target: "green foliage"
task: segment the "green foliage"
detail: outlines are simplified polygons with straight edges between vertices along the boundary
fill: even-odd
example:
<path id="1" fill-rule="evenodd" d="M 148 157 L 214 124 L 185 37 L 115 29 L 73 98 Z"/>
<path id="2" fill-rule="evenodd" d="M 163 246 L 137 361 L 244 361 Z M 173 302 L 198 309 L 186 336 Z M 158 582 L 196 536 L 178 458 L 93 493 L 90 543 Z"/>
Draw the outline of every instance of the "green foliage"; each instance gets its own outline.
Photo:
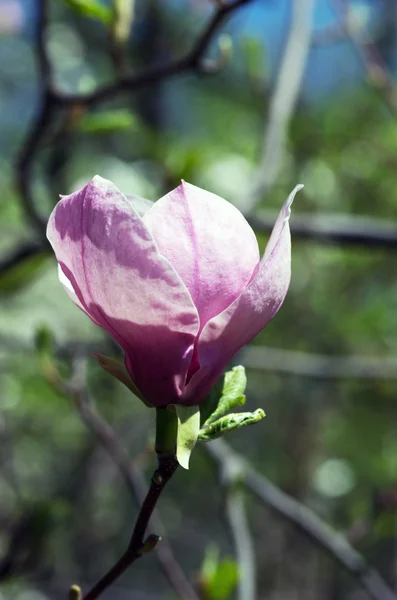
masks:
<path id="1" fill-rule="evenodd" d="M 248 412 L 229 414 L 225 415 L 236 406 L 245 404 L 245 397 L 244 393 L 247 385 L 247 379 L 244 367 L 240 365 L 235 367 L 231 371 L 227 371 L 214 388 L 206 400 L 200 407 L 203 426 L 200 430 L 198 438 L 201 441 L 210 441 L 230 431 L 258 422 L 266 416 L 262 409 L 258 409 L 252 413 Z"/>
<path id="2" fill-rule="evenodd" d="M 205 600 L 226 600 L 230 598 L 234 591 L 239 579 L 238 566 L 234 559 L 227 557 L 219 559 L 219 551 L 216 546 L 211 545 L 207 547 L 200 575 L 200 583 L 204 594 Z"/>
<path id="3" fill-rule="evenodd" d="M 237 406 L 245 404 L 245 397 L 244 393 L 247 385 L 247 379 L 244 367 L 240 365 L 235 367 L 230 371 L 225 372 L 211 392 L 205 402 L 200 406 L 201 414 L 201 420 L 204 426 L 206 426 Z"/>
<path id="4" fill-rule="evenodd" d="M 109 25 L 112 20 L 112 13 L 111 9 L 100 1 L 96 2 L 95 0 L 64 0 L 65 3 L 77 14 L 81 16 L 101 21 L 105 25 Z"/>
<path id="5" fill-rule="evenodd" d="M 99 134 L 97 135 L 111 134 L 122 131 L 131 131 L 137 129 L 137 119 L 134 114 L 127 110 L 121 109 L 116 109 L 89 114 L 85 114 L 78 122 L 76 127 L 78 131 L 87 134 Z"/>
<path id="6" fill-rule="evenodd" d="M 248 412 L 229 414 L 211 422 L 206 426 L 200 430 L 198 438 L 201 441 L 210 441 L 219 437 L 235 429 L 238 429 L 245 426 L 257 423 L 265 417 L 265 413 L 262 409 L 258 409 L 253 412 Z"/>

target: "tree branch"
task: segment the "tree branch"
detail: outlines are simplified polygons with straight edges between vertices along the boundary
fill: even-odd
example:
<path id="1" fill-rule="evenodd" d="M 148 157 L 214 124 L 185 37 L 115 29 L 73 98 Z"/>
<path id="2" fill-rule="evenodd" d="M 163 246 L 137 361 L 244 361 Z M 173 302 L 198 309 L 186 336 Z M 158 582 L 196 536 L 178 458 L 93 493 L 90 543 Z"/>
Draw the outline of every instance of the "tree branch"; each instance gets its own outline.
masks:
<path id="1" fill-rule="evenodd" d="M 323 244 L 337 244 L 372 248 L 376 247 L 387 249 L 397 248 L 397 223 L 390 223 L 389 221 L 362 216 L 344 215 L 331 215 L 323 214 L 318 215 L 293 213 L 290 223 L 291 232 L 293 239 L 311 240 Z M 271 232 L 278 214 L 261 211 L 257 214 L 248 216 L 247 219 L 256 232 Z"/>
<path id="2" fill-rule="evenodd" d="M 358 54 L 361 59 L 366 70 L 369 83 L 379 92 L 385 104 L 393 115 L 397 115 L 397 87 L 392 74 L 384 63 L 376 45 L 368 31 L 352 27 L 347 17 L 349 8 L 346 0 L 331 0 L 339 17 L 341 30 L 345 33 L 347 39 L 350 39 L 356 49 Z"/>
<path id="3" fill-rule="evenodd" d="M 239 354 L 239 361 L 244 363 L 247 368 L 266 370 L 275 373 L 285 373 L 296 376 L 323 379 L 347 378 L 370 379 L 397 379 L 397 357 L 389 356 L 382 357 L 350 356 L 332 356 L 273 348 L 264 346 L 251 346 L 244 347 Z"/>
<path id="4" fill-rule="evenodd" d="M 148 492 L 146 483 L 140 470 L 129 457 L 123 448 L 113 430 L 100 416 L 95 410 L 93 402 L 85 386 L 84 366 L 77 358 L 74 363 L 74 371 L 70 385 L 59 380 L 51 381 L 63 393 L 73 399 L 76 408 L 85 424 L 94 434 L 112 459 L 123 477 L 127 487 L 142 507 L 140 517 L 143 510 L 144 514 L 139 523 L 139 529 L 130 543 L 129 548 L 114 568 L 89 593 L 83 600 L 91 600 L 99 596 L 91 595 L 94 593 L 98 594 L 98 589 L 104 589 L 104 585 L 108 586 L 112 577 L 116 577 L 139 557 L 134 555 L 132 546 L 139 545 L 139 537 L 143 537 L 149 517 L 155 530 L 162 536 L 164 531 L 164 527 L 158 514 L 153 505 L 155 492 L 159 495 L 171 475 L 167 476 L 162 486 L 152 481 L 156 478 L 156 473 L 152 479 L 151 486 L 157 489 Z M 156 548 L 156 553 L 161 566 L 168 580 L 180 598 L 184 600 L 198 600 L 198 596 L 189 582 L 174 555 L 171 547 L 165 539 Z M 162 462 L 159 474 L 164 477 L 162 470 L 169 465 Z M 173 469 L 175 465 L 171 459 L 167 459 Z M 151 504 L 147 505 L 149 495 Z M 146 507 L 144 511 L 145 501 Z"/>
<path id="5" fill-rule="evenodd" d="M 238 600 L 256 600 L 256 558 L 251 534 L 247 517 L 244 499 L 244 491 L 233 482 L 226 487 L 226 512 L 236 551 L 236 558 L 238 565 L 239 574 L 238 587 Z"/>
<path id="6" fill-rule="evenodd" d="M 307 507 L 278 488 L 263 476 L 258 473 L 237 453 L 223 440 L 219 439 L 202 445 L 221 471 L 222 476 L 240 483 L 248 489 L 264 504 L 273 510 L 280 516 L 294 525 L 322 550 L 326 552 L 339 564 L 353 576 L 368 593 L 373 600 L 397 600 L 397 596 L 382 578 L 379 573 L 370 567 L 362 555 L 352 548 L 345 538 L 335 532 L 314 513 Z"/>
<path id="7" fill-rule="evenodd" d="M 83 600 L 95 600 L 123 574 L 141 555 L 150 551 L 155 547 L 160 539 L 158 536 L 150 536 L 145 540 L 144 538 L 150 519 L 162 492 L 165 486 L 170 479 L 177 468 L 178 464 L 175 455 L 158 455 L 158 466 L 153 475 L 151 481 L 150 486 L 141 508 L 128 546 L 126 551 L 113 567 L 100 579 L 88 593 L 83 596 Z"/>
<path id="8" fill-rule="evenodd" d="M 26 137 L 16 162 L 16 186 L 20 194 L 22 203 L 28 220 L 35 229 L 43 238 L 46 222 L 36 209 L 31 188 L 32 170 L 34 161 L 41 144 L 51 127 L 60 108 L 71 108 L 75 106 L 92 107 L 121 93 L 131 93 L 150 85 L 185 72 L 194 71 L 201 73 L 207 73 L 203 58 L 218 28 L 231 13 L 252 0 L 234 0 L 228 3 L 223 3 L 218 6 L 208 23 L 192 48 L 186 55 L 167 64 L 151 67 L 137 75 L 123 75 L 117 78 L 113 83 L 100 87 L 92 93 L 84 94 L 66 94 L 54 88 L 52 81 L 52 68 L 45 45 L 45 36 L 47 24 L 48 0 L 39 0 L 38 23 L 35 41 L 35 48 L 39 66 L 40 79 L 43 83 L 44 88 L 39 110 Z M 209 68 L 208 73 L 213 72 Z"/>

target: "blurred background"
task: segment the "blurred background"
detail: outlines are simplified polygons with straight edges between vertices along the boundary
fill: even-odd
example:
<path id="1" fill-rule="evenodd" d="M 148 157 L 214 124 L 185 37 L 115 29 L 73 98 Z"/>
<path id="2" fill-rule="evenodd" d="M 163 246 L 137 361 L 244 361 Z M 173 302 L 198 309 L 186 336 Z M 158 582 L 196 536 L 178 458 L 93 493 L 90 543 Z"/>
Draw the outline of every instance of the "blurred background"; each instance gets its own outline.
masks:
<path id="1" fill-rule="evenodd" d="M 230 434 L 226 441 L 260 474 L 306 505 L 343 536 L 378 570 L 392 588 L 397 588 L 397 312 L 396 273 L 397 231 L 397 87 L 393 77 L 397 61 L 397 6 L 395 0 L 246 0 L 227 12 L 211 33 L 207 26 L 222 7 L 214 0 L 142 0 L 108 3 L 95 0 L 0 0 L 0 600 L 42 600 L 65 597 L 72 582 L 89 588 L 124 551 L 138 510 L 137 491 L 153 469 L 153 414 L 97 366 L 91 352 L 119 355 L 109 338 L 70 302 L 58 282 L 55 261 L 43 237 L 45 222 L 58 197 L 82 186 L 95 174 L 111 179 L 122 191 L 156 200 L 184 179 L 225 197 L 239 207 L 253 224 L 262 251 L 278 209 L 297 182 L 306 185 L 295 201 L 292 218 L 293 264 L 291 288 L 279 316 L 234 361 L 245 365 L 248 373 L 247 411 L 262 407 L 268 417 L 258 425 Z M 367 600 L 370 595 L 317 545 L 240 485 L 226 489 L 213 455 L 202 445 L 193 454 L 190 472 L 177 472 L 158 508 L 166 534 L 161 558 L 154 552 L 137 563 L 103 598 L 210 600 Z M 87 357 L 88 388 L 103 419 L 114 429 L 116 442 L 131 458 L 132 489 L 91 425 L 83 422 L 80 405 L 58 381 L 73 376 L 76 357 Z M 95 96 L 98 89 L 189 54 L 204 30 L 209 34 L 198 60 L 168 78 L 152 77 L 148 85 Z"/>

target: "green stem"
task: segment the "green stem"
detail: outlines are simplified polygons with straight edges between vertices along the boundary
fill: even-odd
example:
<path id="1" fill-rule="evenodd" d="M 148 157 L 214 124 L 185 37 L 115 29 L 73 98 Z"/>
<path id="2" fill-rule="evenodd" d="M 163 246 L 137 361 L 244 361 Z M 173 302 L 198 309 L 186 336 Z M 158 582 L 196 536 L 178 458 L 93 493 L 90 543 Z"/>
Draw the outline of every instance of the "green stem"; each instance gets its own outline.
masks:
<path id="1" fill-rule="evenodd" d="M 175 454 L 178 422 L 176 412 L 174 409 L 158 408 L 156 410 L 156 434 L 155 449 L 158 454 Z"/>

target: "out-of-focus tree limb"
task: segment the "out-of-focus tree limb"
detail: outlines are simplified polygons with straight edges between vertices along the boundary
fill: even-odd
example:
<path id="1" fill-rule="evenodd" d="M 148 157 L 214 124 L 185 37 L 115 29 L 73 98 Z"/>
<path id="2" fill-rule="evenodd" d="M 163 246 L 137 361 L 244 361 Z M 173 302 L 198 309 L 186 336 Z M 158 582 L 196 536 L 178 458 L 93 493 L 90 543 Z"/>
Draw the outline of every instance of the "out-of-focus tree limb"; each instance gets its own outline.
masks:
<path id="1" fill-rule="evenodd" d="M 347 0 L 332 0 L 331 4 L 333 5 L 338 15 L 340 26 L 347 39 L 351 41 L 363 63 L 366 70 L 369 83 L 379 92 L 385 104 L 393 115 L 397 115 L 397 86 L 393 76 L 384 62 L 375 42 L 366 28 L 352 26 L 348 16 L 349 9 Z"/>
<path id="2" fill-rule="evenodd" d="M 260 369 L 275 373 L 283 373 L 303 377 L 325 379 L 346 378 L 379 379 L 397 379 L 397 357 L 369 357 L 352 355 L 340 356 L 332 356 L 298 351 L 284 350 L 263 346 L 247 346 L 239 353 L 239 359 L 247 368 Z"/>
<path id="3" fill-rule="evenodd" d="M 393 75 L 389 70 L 383 59 L 379 51 L 376 43 L 364 25 L 355 26 L 354 19 L 350 19 L 350 11 L 348 2 L 345 0 L 332 0 L 331 4 L 333 5 L 337 14 L 337 22 L 330 26 L 314 32 L 312 40 L 312 46 L 324 46 L 334 42 L 350 41 L 361 59 L 367 74 L 368 81 L 380 94 L 387 107 L 393 115 L 397 115 L 397 87 Z"/>
<path id="4" fill-rule="evenodd" d="M 256 600 L 256 560 L 253 542 L 247 518 L 245 505 L 244 490 L 233 481 L 230 486 L 224 481 L 226 489 L 226 512 L 230 529 L 234 544 L 239 575 L 238 586 L 238 600 Z"/>
<path id="5" fill-rule="evenodd" d="M 291 233 L 294 239 L 312 240 L 322 244 L 335 244 L 373 248 L 375 247 L 387 249 L 397 248 L 397 223 L 391 223 L 385 220 L 362 216 L 317 214 L 301 214 L 294 212 L 290 222 Z M 265 211 L 259 211 L 256 215 L 248 215 L 247 219 L 256 232 L 271 232 L 278 214 Z"/>
<path id="6" fill-rule="evenodd" d="M 48 22 L 48 0 L 40 0 L 38 4 L 37 25 L 34 43 L 39 73 L 39 79 L 43 89 L 38 112 L 21 146 L 20 153 L 16 160 L 15 175 L 15 183 L 20 196 L 23 208 L 30 223 L 42 238 L 45 231 L 45 223 L 36 208 L 32 193 L 32 168 L 36 151 L 51 125 L 55 113 L 56 105 L 55 97 L 52 90 L 52 72 L 50 59 L 46 48 L 45 39 Z"/>
<path id="7" fill-rule="evenodd" d="M 367 592 L 372 600 L 397 600 L 397 596 L 377 572 L 366 561 L 363 556 L 350 546 L 346 539 L 336 532 L 307 507 L 275 486 L 265 477 L 257 472 L 221 438 L 203 445 L 204 448 L 215 462 L 220 470 L 222 477 L 240 484 L 253 493 L 262 503 L 270 508 L 278 515 L 294 525 L 322 550 L 328 553 L 331 557 L 354 577 Z"/>
<path id="8" fill-rule="evenodd" d="M 142 73 L 120 77 L 113 83 L 99 87 L 95 91 L 85 94 L 70 94 L 55 92 L 56 101 L 61 105 L 69 105 L 74 104 L 87 107 L 92 106 L 114 97 L 123 92 L 133 92 L 149 85 L 185 72 L 195 71 L 201 74 L 207 74 L 205 55 L 218 29 L 228 16 L 237 9 L 250 2 L 252 0 L 233 0 L 229 2 L 223 2 L 218 5 L 212 17 L 189 51 L 184 57 L 174 60 L 167 64 L 148 68 Z M 212 67 L 208 72 L 213 73 Z"/>
<path id="9" fill-rule="evenodd" d="M 251 205 L 248 209 L 253 210 L 256 206 L 271 189 L 277 178 L 284 154 L 289 125 L 298 99 L 307 59 L 310 48 L 314 4 L 314 0 L 294 0 L 292 4 L 293 9 L 290 29 L 281 64 L 279 69 L 274 91 L 271 97 L 269 111 L 264 134 L 263 147 L 253 191 L 251 195 Z"/>

